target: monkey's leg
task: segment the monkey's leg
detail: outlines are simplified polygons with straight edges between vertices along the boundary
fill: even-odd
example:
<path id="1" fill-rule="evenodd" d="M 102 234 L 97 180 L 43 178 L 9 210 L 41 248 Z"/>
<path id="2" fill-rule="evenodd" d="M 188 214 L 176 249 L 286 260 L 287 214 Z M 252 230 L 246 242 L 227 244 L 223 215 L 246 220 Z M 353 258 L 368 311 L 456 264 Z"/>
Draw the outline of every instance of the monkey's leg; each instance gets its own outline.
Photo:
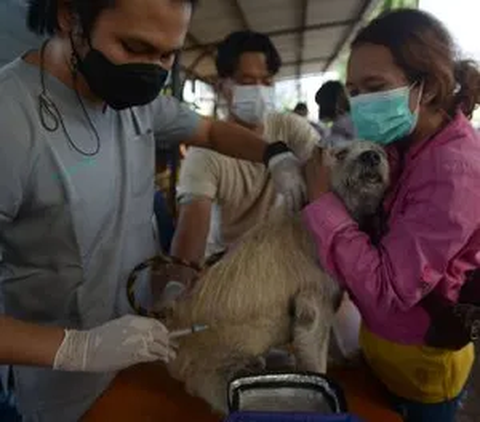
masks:
<path id="1" fill-rule="evenodd" d="M 220 361 L 210 362 L 210 364 L 203 362 L 210 368 L 207 370 L 199 371 L 191 375 L 187 381 L 187 390 L 190 394 L 198 396 L 202 398 L 211 405 L 213 409 L 222 413 L 226 414 L 228 410 L 228 399 L 227 401 L 228 386 L 231 380 L 239 376 L 243 376 L 260 373 L 265 369 L 265 365 L 264 360 L 260 357 L 242 355 L 234 352 L 224 355 Z"/>
<path id="2" fill-rule="evenodd" d="M 295 311 L 293 325 L 293 344 L 297 361 L 297 369 L 305 371 L 310 371 L 320 373 L 326 373 L 330 333 L 334 315 L 333 306 L 320 292 L 314 291 L 306 291 L 299 293 L 295 299 Z"/>

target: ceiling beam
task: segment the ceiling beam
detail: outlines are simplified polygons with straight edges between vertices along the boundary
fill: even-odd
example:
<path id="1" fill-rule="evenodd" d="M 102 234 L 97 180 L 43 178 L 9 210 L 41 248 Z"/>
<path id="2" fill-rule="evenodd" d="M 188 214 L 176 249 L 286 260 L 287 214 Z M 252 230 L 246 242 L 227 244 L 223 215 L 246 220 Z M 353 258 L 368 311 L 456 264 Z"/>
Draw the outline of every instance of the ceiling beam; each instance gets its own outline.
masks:
<path id="1" fill-rule="evenodd" d="M 210 78 L 207 76 L 202 76 L 194 70 L 206 57 L 210 56 L 215 60 L 214 48 L 210 47 L 202 47 L 201 43 L 192 33 L 188 32 L 187 35 L 187 39 L 199 49 L 204 50 L 196 58 L 188 67 L 181 65 L 181 70 L 185 73 L 185 77 L 181 88 L 183 93 L 184 86 L 187 79 L 196 79 L 210 85 L 214 85 L 215 79 Z M 183 48 L 182 51 L 186 51 L 189 49 Z"/>
<path id="2" fill-rule="evenodd" d="M 212 77 L 210 76 L 203 76 L 198 73 L 197 72 L 186 67 L 182 65 L 180 67 L 181 71 L 185 73 L 184 83 L 187 79 L 196 79 L 201 81 L 207 84 L 212 84 Z"/>
<path id="3" fill-rule="evenodd" d="M 187 68 L 188 70 L 193 72 L 196 68 L 204 59 L 213 54 L 213 51 L 210 49 L 205 49 L 199 54 Z"/>
<path id="4" fill-rule="evenodd" d="M 323 56 L 325 57 L 321 57 L 306 59 L 304 60 L 302 59 L 301 65 L 308 64 L 319 63 L 324 62 L 330 59 L 330 56 L 327 57 Z M 282 63 L 282 67 L 295 66 L 299 65 L 298 64 L 298 60 L 295 60 L 291 61 Z"/>
<path id="5" fill-rule="evenodd" d="M 301 27 L 278 30 L 277 31 L 265 32 L 265 34 L 271 38 L 287 35 L 295 35 L 302 32 L 321 30 L 324 30 L 332 28 L 346 26 L 350 27 L 358 21 L 350 19 L 348 20 L 335 21 L 318 24 Z M 208 47 L 215 48 L 217 44 L 221 42 L 221 40 L 212 43 L 200 44 L 193 43 L 197 45 L 184 48 L 184 51 L 193 51 L 201 49 L 204 49 Z"/>
<path id="6" fill-rule="evenodd" d="M 331 56 L 324 67 L 323 70 L 325 73 L 330 67 L 337 59 L 346 47 L 348 42 L 355 32 L 363 25 L 363 21 L 366 15 L 373 10 L 373 8 L 378 1 L 379 0 L 364 0 L 360 2 L 360 3 L 356 17 L 348 27 L 339 41 L 336 45 Z"/>
<path id="7" fill-rule="evenodd" d="M 247 30 L 251 28 L 249 24 L 245 13 L 240 3 L 240 0 L 232 0 L 238 16 L 243 28 Z"/>
<path id="8" fill-rule="evenodd" d="M 298 32 L 297 53 L 296 75 L 297 81 L 297 98 L 300 102 L 301 90 L 301 86 L 300 82 L 301 74 L 301 68 L 303 60 L 303 53 L 305 41 L 305 29 L 307 25 L 307 14 L 309 2 L 308 0 L 301 0 L 300 19 L 300 25 L 301 31 Z"/>

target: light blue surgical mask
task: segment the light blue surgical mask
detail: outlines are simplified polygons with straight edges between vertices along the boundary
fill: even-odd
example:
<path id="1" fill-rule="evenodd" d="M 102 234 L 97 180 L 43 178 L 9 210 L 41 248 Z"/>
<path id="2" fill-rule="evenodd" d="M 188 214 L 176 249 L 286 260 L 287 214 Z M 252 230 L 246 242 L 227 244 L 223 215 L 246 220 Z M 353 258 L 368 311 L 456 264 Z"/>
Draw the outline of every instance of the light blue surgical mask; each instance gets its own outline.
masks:
<path id="1" fill-rule="evenodd" d="M 406 86 L 399 88 L 382 92 L 359 95 L 350 99 L 351 109 L 351 115 L 356 131 L 357 136 L 361 139 L 372 141 L 383 145 L 387 145 L 411 134 L 417 125 L 418 119 L 418 111 L 423 88 L 420 89 L 416 110 L 412 112 L 409 105 L 412 86 Z"/>
<path id="2" fill-rule="evenodd" d="M 233 98 L 231 106 L 231 111 L 237 118 L 246 123 L 252 125 L 262 124 L 266 116 L 274 110 L 275 98 L 275 92 L 274 87 L 258 85 L 233 85 Z"/>

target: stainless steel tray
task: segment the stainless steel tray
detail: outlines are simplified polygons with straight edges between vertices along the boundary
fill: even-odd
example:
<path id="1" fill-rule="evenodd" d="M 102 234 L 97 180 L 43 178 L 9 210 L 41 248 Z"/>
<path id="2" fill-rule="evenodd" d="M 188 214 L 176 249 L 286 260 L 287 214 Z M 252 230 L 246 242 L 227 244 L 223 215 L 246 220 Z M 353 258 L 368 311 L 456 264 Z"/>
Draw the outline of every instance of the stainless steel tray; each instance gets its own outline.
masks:
<path id="1" fill-rule="evenodd" d="M 331 380 L 324 375 L 313 373 L 283 372 L 278 372 L 239 377 L 231 381 L 228 392 L 229 408 L 230 412 L 245 411 L 314 412 L 327 415 L 347 412 L 346 402 L 342 390 Z"/>

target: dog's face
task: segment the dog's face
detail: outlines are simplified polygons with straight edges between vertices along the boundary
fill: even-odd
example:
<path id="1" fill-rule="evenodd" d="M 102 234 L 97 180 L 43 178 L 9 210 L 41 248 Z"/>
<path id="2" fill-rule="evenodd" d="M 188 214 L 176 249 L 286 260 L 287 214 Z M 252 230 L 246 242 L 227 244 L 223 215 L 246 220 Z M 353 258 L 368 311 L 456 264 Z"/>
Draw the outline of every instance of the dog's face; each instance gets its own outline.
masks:
<path id="1" fill-rule="evenodd" d="M 324 151 L 325 164 L 331 169 L 331 189 L 340 196 L 354 217 L 370 215 L 376 212 L 383 198 L 389 183 L 389 167 L 387 155 L 382 146 L 366 141 L 356 141 L 347 143 L 344 147 L 336 147 Z"/>

